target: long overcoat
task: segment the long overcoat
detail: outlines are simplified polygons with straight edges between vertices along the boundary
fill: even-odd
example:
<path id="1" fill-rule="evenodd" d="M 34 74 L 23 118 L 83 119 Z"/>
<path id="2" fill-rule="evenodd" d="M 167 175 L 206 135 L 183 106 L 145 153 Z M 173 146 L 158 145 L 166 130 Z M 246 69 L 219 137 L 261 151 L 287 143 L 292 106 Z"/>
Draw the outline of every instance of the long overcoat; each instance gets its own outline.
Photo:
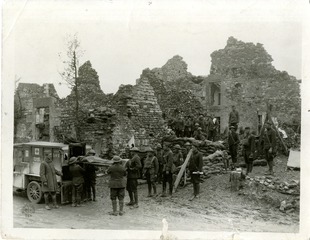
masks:
<path id="1" fill-rule="evenodd" d="M 48 163 L 44 161 L 44 162 L 41 163 L 40 168 L 40 175 L 42 183 L 43 183 L 47 182 L 47 186 L 43 184 L 42 185 L 42 192 L 53 192 L 58 190 L 58 186 L 56 176 L 57 175 L 61 176 L 62 175 L 60 171 L 56 170 L 53 163 L 52 162 Z"/>

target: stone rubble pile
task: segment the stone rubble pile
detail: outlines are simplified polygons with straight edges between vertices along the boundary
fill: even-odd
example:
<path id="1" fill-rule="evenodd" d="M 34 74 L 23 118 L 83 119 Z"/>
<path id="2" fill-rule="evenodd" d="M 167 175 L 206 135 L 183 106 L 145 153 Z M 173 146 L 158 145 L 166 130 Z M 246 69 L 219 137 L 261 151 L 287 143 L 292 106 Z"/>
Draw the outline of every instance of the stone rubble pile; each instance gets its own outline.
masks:
<path id="1" fill-rule="evenodd" d="M 279 179 L 272 176 L 259 176 L 251 177 L 247 176 L 246 179 L 251 182 L 255 182 L 265 186 L 266 187 L 273 190 L 276 190 L 281 193 L 291 195 L 299 195 L 300 193 L 300 182 L 296 180 L 292 180 L 288 182 L 281 182 Z"/>

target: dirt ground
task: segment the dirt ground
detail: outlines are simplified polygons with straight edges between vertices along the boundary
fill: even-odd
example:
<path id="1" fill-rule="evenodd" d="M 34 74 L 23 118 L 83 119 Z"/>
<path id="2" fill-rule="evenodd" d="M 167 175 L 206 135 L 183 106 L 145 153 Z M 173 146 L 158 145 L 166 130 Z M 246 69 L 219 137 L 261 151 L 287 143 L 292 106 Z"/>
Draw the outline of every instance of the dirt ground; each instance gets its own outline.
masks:
<path id="1" fill-rule="evenodd" d="M 50 211 L 45 210 L 44 204 L 31 204 L 26 197 L 24 193 L 14 193 L 14 227 L 29 228 L 101 229 L 158 230 L 162 230 L 162 219 L 165 217 L 168 221 L 170 230 L 210 231 L 273 232 L 291 233 L 299 231 L 299 212 L 283 213 L 279 211 L 278 207 L 272 206 L 263 201 L 247 197 L 242 190 L 238 192 L 230 192 L 229 173 L 222 175 L 215 175 L 205 180 L 201 185 L 201 194 L 200 198 L 193 201 L 189 201 L 192 193 L 192 185 L 190 184 L 180 189 L 171 197 L 164 198 L 159 196 L 151 198 L 146 197 L 147 193 L 147 184 L 139 185 L 138 191 L 139 195 L 139 208 L 133 210 L 125 207 L 125 216 L 111 216 L 107 213 L 111 210 L 111 202 L 109 198 L 109 190 L 107 187 L 107 182 L 108 178 L 105 176 L 98 178 L 98 202 L 86 202 L 82 207 L 74 208 L 69 205 L 62 205 L 60 209 L 54 209 Z M 283 179 L 294 179 L 299 180 L 299 171 L 293 171 L 285 172 L 286 157 L 279 157 L 276 161 L 276 177 Z M 255 167 L 251 176 L 261 175 L 266 171 L 266 167 Z M 287 195 L 273 192 L 272 194 L 277 196 L 281 200 L 287 198 Z M 159 192 L 161 192 L 161 186 L 157 185 Z M 127 194 L 124 202 L 129 201 Z"/>

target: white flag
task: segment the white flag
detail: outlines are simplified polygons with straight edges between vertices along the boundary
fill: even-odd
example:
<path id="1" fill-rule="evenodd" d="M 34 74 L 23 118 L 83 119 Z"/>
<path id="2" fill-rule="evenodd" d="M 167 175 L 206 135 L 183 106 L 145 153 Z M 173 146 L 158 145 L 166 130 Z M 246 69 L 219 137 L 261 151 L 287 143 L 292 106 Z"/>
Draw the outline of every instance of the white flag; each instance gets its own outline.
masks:
<path id="1" fill-rule="evenodd" d="M 133 146 L 132 145 L 132 143 L 135 147 L 135 143 L 134 134 L 129 141 L 128 144 L 129 147 Z"/>

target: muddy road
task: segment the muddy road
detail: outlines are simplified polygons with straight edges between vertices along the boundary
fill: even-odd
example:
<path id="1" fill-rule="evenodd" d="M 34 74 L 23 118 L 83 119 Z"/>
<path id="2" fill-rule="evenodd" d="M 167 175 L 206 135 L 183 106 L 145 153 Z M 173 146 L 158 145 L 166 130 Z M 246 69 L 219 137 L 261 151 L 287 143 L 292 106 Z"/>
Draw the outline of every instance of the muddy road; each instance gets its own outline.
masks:
<path id="1" fill-rule="evenodd" d="M 132 210 L 125 206 L 125 216 L 111 216 L 107 213 L 111 210 L 111 202 L 109 198 L 109 190 L 107 187 L 107 176 L 98 178 L 97 188 L 98 190 L 98 202 L 85 202 L 83 207 L 75 208 L 70 205 L 62 205 L 61 208 L 49 211 L 44 209 L 44 204 L 31 204 L 23 193 L 14 193 L 13 204 L 14 202 L 14 227 L 23 228 L 49 228 L 72 229 L 103 229 L 156 230 L 158 231 L 162 229 L 162 218 L 167 218 L 170 230 L 211 231 L 272 232 L 292 233 L 299 231 L 299 212 L 284 213 L 280 212 L 278 208 L 269 206 L 268 203 L 254 199 L 247 198 L 242 192 L 230 192 L 229 174 L 213 176 L 205 180 L 201 185 L 201 194 L 200 198 L 193 201 L 189 201 L 192 193 L 192 185 L 181 188 L 171 197 L 164 198 L 159 196 L 147 198 L 147 184 L 139 185 L 139 208 Z M 256 167 L 252 175 L 259 175 L 267 169 L 263 167 Z M 287 174 L 282 172 L 280 169 L 276 170 L 276 175 Z M 293 172 L 293 177 L 298 178 L 299 173 Z M 128 195 L 126 195 L 125 202 L 129 201 Z M 162 187 L 158 185 L 159 193 Z"/>

